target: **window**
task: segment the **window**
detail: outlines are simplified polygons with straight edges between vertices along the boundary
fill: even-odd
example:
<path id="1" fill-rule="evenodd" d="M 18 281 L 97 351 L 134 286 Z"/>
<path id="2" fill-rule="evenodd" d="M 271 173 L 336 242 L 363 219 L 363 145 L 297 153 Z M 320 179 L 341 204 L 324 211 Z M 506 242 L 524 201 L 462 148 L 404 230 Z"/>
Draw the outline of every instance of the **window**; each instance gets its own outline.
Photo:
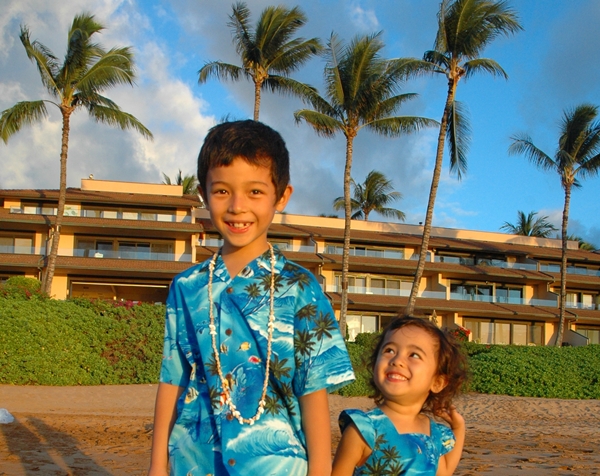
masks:
<path id="1" fill-rule="evenodd" d="M 9 236 L 0 236 L 0 253 L 29 254 L 34 254 L 33 245 L 33 238 L 29 237 Z"/>
<path id="2" fill-rule="evenodd" d="M 485 344 L 501 344 L 528 345 L 532 344 L 539 345 L 543 345 L 543 323 L 535 322 L 515 322 L 500 320 L 477 319 L 473 318 L 464 318 L 464 326 L 470 330 L 472 334 L 472 341 Z"/>
<path id="3" fill-rule="evenodd" d="M 513 287 L 502 285 L 496 285 L 496 302 L 502 303 L 515 304 L 523 304 L 523 289 L 520 287 Z"/>
<path id="4" fill-rule="evenodd" d="M 404 249 L 379 247 L 351 246 L 349 250 L 349 255 L 354 256 L 379 258 L 394 259 L 404 259 Z M 326 243 L 324 251 L 325 254 L 336 254 L 340 255 L 343 254 L 343 245 L 334 243 Z"/>
<path id="5" fill-rule="evenodd" d="M 493 302 L 493 286 L 490 284 L 462 283 L 451 283 L 451 298 L 458 300 L 466 300 L 482 302 Z"/>
<path id="6" fill-rule="evenodd" d="M 396 276 L 374 275 L 351 275 L 348 277 L 349 293 L 368 294 L 398 296 L 409 296 L 412 281 L 408 279 L 403 280 Z M 335 292 L 341 292 L 341 274 L 336 274 L 335 279 Z"/>
<path id="7" fill-rule="evenodd" d="M 588 343 L 591 344 L 600 344 L 600 329 L 596 328 L 582 328 L 578 326 L 576 332 L 585 336 L 588 338 Z"/>
<path id="8" fill-rule="evenodd" d="M 346 322 L 347 326 L 348 341 L 354 342 L 356 336 L 360 333 L 368 332 L 372 333 L 377 331 L 379 327 L 379 315 L 361 314 L 348 314 Z"/>

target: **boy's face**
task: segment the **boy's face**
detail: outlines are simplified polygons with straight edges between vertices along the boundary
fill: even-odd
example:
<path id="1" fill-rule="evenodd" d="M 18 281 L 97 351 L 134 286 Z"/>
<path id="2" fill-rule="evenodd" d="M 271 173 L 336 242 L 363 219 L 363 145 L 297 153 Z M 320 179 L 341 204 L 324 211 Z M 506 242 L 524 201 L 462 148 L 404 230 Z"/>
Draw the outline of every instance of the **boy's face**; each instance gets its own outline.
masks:
<path id="1" fill-rule="evenodd" d="M 292 187 L 288 185 L 280 199 L 276 200 L 276 190 L 272 180 L 271 171 L 268 167 L 252 165 L 242 158 L 235 158 L 229 166 L 212 168 L 208 171 L 206 182 L 206 189 L 203 195 L 213 223 L 224 239 L 223 253 L 240 253 L 250 261 L 267 250 L 267 232 L 276 211 L 283 211 L 292 193 Z"/>

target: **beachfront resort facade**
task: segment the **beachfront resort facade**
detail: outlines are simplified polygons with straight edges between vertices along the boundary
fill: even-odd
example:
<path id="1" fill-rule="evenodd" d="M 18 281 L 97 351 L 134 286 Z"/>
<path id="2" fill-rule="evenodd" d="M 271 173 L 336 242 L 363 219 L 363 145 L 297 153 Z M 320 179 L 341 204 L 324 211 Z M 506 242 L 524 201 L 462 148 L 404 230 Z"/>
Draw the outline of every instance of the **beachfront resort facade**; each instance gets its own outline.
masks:
<path id="1" fill-rule="evenodd" d="M 81 188 L 68 188 L 59 249 L 51 295 L 59 299 L 73 297 L 152 302 L 165 302 L 172 277 L 192 265 L 209 258 L 222 242 L 196 195 L 183 195 L 181 186 L 95 180 L 81 180 Z M 416 303 L 415 314 L 433 317 L 442 327 L 458 325 L 470 329 L 470 340 L 493 344 L 545 345 L 553 344 L 557 329 L 561 250 L 561 240 L 433 227 L 426 265 Z M 416 267 L 422 231 L 422 226 L 353 220 L 349 269 L 348 337 L 352 340 L 358 333 L 376 331 L 383 327 L 406 305 Z M 40 278 L 50 241 L 58 200 L 58 190 L 0 190 L 0 281 L 16 275 Z M 304 266 L 317 277 L 339 317 L 344 223 L 342 219 L 287 214 L 277 214 L 269 232 L 269 239 L 289 258 Z M 569 242 L 567 277 L 567 322 L 564 341 L 573 345 L 600 344 L 600 253 L 580 250 L 576 242 Z"/>

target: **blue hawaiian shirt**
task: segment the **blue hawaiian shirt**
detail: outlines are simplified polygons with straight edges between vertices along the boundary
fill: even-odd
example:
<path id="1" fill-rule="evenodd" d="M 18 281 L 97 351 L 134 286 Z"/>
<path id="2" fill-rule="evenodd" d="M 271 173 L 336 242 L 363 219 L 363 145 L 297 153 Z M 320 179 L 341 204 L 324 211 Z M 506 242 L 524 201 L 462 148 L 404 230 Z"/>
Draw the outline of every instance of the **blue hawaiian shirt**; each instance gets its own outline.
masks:
<path id="1" fill-rule="evenodd" d="M 342 432 L 350 423 L 354 423 L 365 441 L 372 451 L 371 455 L 363 465 L 354 470 L 354 476 L 372 476 L 386 474 L 392 475 L 423 476 L 435 476 L 440 457 L 453 449 L 455 444 L 454 434 L 449 427 L 430 420 L 430 435 L 415 433 L 400 434 L 387 416 L 378 407 L 366 412 L 355 409 L 345 410 L 340 414 L 339 423 Z"/>
<path id="2" fill-rule="evenodd" d="M 306 441 L 301 425 L 299 397 L 324 389 L 332 391 L 352 381 L 354 376 L 348 354 L 330 304 L 313 275 L 302 267 L 288 260 L 276 248 L 275 283 L 275 314 L 269 384 L 264 413 L 254 425 L 242 425 L 232 416 L 224 398 L 221 382 L 217 374 L 209 327 L 208 290 L 208 260 L 174 277 L 168 297 L 163 361 L 159 381 L 186 388 L 177 404 L 177 418 L 169 440 L 169 455 L 172 475 L 302 475 L 307 473 Z M 221 257 L 216 260 L 213 281 L 214 313 L 222 372 L 230 389 L 232 400 L 243 417 L 250 418 L 256 414 L 264 383 L 267 348 L 271 271 L 270 256 L 268 252 L 249 264 L 235 277 L 231 278 Z"/>

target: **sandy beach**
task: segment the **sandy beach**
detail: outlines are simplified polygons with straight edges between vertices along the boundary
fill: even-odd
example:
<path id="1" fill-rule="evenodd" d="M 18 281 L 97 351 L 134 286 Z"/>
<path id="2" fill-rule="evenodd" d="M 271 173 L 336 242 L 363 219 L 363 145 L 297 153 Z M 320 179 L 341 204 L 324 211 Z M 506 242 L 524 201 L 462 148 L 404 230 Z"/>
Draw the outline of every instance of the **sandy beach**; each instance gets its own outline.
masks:
<path id="1" fill-rule="evenodd" d="M 148 465 L 152 430 L 152 416 L 156 385 L 84 387 L 25 387 L 0 385 L 0 407 L 8 410 L 16 419 L 12 424 L 0 424 L 0 475 L 89 475 L 96 476 L 145 474 Z M 468 430 L 465 451 L 455 475 L 600 475 L 600 400 L 563 400 L 467 394 L 456 405 L 465 416 Z M 337 416 L 343 408 L 369 408 L 372 404 L 371 399 L 330 396 L 331 418 L 335 447 L 339 439 Z"/>

